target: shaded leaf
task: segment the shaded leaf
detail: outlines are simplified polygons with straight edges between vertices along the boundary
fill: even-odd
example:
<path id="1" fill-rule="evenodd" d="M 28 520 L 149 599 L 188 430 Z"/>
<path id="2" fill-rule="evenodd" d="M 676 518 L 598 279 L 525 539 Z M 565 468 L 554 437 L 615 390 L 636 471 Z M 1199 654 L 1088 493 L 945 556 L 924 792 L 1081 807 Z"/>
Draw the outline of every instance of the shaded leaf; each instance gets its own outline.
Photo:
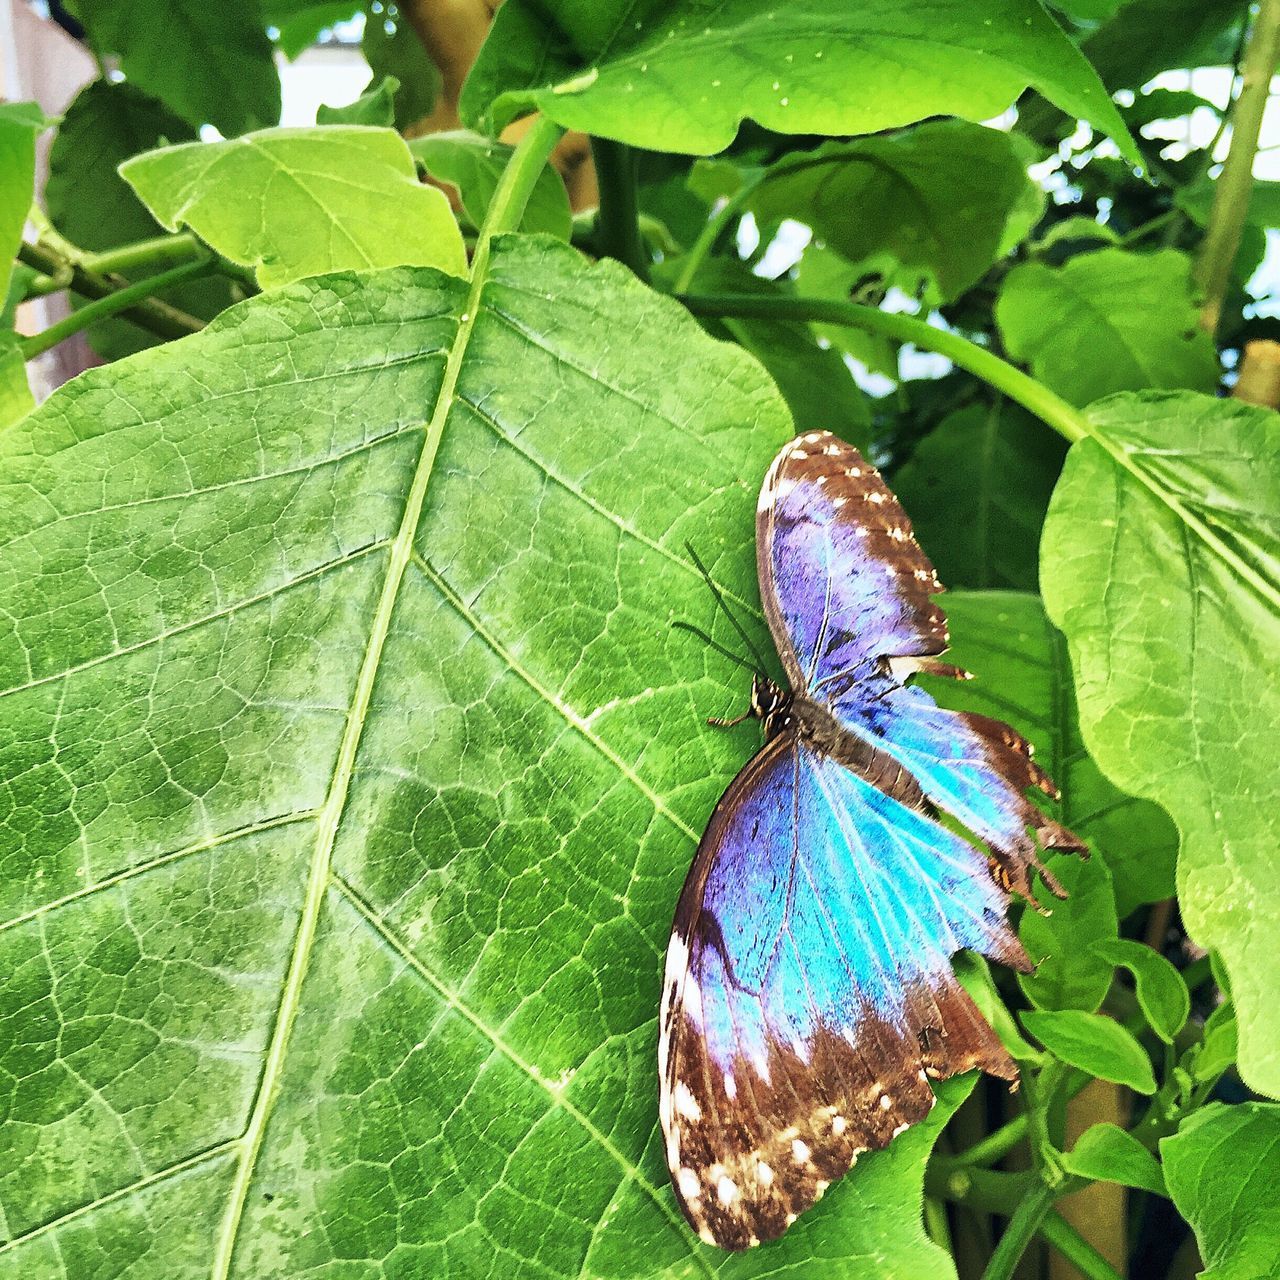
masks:
<path id="1" fill-rule="evenodd" d="M 19 420 L 34 407 L 34 400 L 27 377 L 25 363 L 18 346 L 19 338 L 13 331 L 0 331 L 0 430 Z"/>
<path id="2" fill-rule="evenodd" d="M 1072 1009 L 1059 1010 L 1031 1010 L 1020 1015 L 1023 1025 L 1047 1050 L 1062 1061 L 1100 1079 L 1123 1085 L 1147 1096 L 1155 1092 L 1156 1084 L 1149 1059 L 1139 1044 L 1127 1030 L 1105 1015 Z"/>
<path id="3" fill-rule="evenodd" d="M 689 1234 L 668 1187 L 656 1113 L 656 1011 L 671 911 L 707 814 L 755 740 L 706 727 L 705 716 L 747 696 L 738 670 L 667 623 L 705 613 L 708 593 L 683 548 L 692 539 L 763 642 L 755 601 L 754 514 L 761 474 L 792 426 L 760 367 L 611 261 L 593 265 L 549 238 L 506 237 L 474 283 L 422 268 L 298 281 L 228 310 L 200 334 L 78 377 L 0 439 L 4 717 L 0 717 L 0 1019 L 12 1142 L 0 1147 L 0 1186 L 14 1274 L 40 1274 L 72 1256 L 77 1275 L 209 1276 L 212 1262 L 232 1277 L 489 1273 L 518 1278 L 741 1275 L 759 1262 L 710 1251 Z M 951 1273 L 919 1225 L 922 1166 L 938 1128 L 972 1081 L 948 1082 L 933 1116 L 856 1169 L 768 1253 L 775 1276 L 878 1280 Z"/>
<path id="4" fill-rule="evenodd" d="M 1167 1194 L 1160 1165 L 1151 1152 L 1127 1131 L 1109 1122 L 1093 1124 L 1081 1135 L 1072 1151 L 1061 1154 L 1062 1165 L 1068 1172 L 1093 1180 L 1117 1183 L 1163 1196 Z"/>
<path id="5" fill-rule="evenodd" d="M 318 106 L 315 122 L 320 125 L 344 124 L 391 128 L 395 122 L 395 99 L 400 82 L 393 76 L 387 76 L 380 79 L 375 87 L 367 89 L 351 103 L 343 107 Z"/>
<path id="6" fill-rule="evenodd" d="M 433 180 L 456 187 L 463 210 L 474 227 L 481 225 L 513 148 L 468 131 L 460 130 L 432 133 L 410 140 L 409 149 Z M 543 231 L 568 241 L 572 228 L 572 215 L 564 182 L 556 170 L 548 165 L 540 172 L 522 218 L 521 229 L 530 232 Z"/>
<path id="7" fill-rule="evenodd" d="M 1198 1081 L 1206 1081 L 1216 1079 L 1236 1061 L 1238 1053 L 1238 1028 L 1234 1008 L 1228 1000 L 1214 1010 L 1205 1023 L 1202 1041 L 1191 1065 L 1192 1076 Z"/>
<path id="8" fill-rule="evenodd" d="M 1280 684 L 1259 672 L 1259 656 L 1276 653 L 1280 640 L 1280 493 L 1272 478 L 1280 472 L 1280 419 L 1270 411 L 1193 394 L 1151 394 L 1114 397 L 1090 410 L 1091 435 L 1072 447 L 1046 522 L 1041 565 L 1046 608 L 1070 643 L 1085 742 L 1091 754 L 1118 785 L 1162 803 L 1182 831 L 1177 887 L 1183 918 L 1193 938 L 1220 953 L 1230 973 L 1240 1021 L 1242 1074 L 1255 1090 L 1280 1093 L 1280 1011 L 1276 1008 L 1274 957 L 1280 954 L 1280 887 L 1274 873 L 1275 814 L 1280 800 L 1272 761 L 1280 757 Z"/>
<path id="9" fill-rule="evenodd" d="M 1059 268 L 1032 261 L 1016 267 L 1005 280 L 996 307 L 996 321 L 1012 357 L 1029 364 L 1035 376 L 1074 404 L 1083 405 L 1116 391 L 1186 387 L 1193 390 L 1212 390 L 1221 375 L 1212 341 L 1200 327 L 1191 292 L 1190 259 L 1173 249 L 1143 255 L 1115 247 L 1075 256 Z"/>
<path id="10" fill-rule="evenodd" d="M 129 83 L 97 80 L 85 87 L 70 104 L 50 150 L 45 202 L 49 217 L 59 231 L 77 246 L 95 253 L 157 236 L 164 230 L 118 173 L 118 166 L 138 154 L 165 144 L 195 139 L 195 131 L 164 106 Z M 196 317 L 207 320 L 233 302 L 232 288 L 224 278 L 210 277 L 184 283 L 165 292 L 165 300 Z M 157 343 L 156 335 L 122 318 L 93 325 L 86 333 L 92 347 L 110 361 Z M 130 271 L 131 280 L 166 269 L 170 263 Z"/>
<path id="11" fill-rule="evenodd" d="M 1280 1106 L 1249 1102 L 1231 1106 L 1214 1103 L 1184 1119 L 1178 1132 L 1160 1142 L 1166 1181 L 1175 1204 L 1194 1230 L 1204 1263 L 1203 1280 L 1257 1280 L 1274 1275 L 1276 1259 L 1280 1254 L 1280 1204 L 1277 1200 L 1275 1172 L 1280 1154 Z"/>
<path id="12" fill-rule="evenodd" d="M 401 17 L 391 18 L 384 7 L 381 12 L 368 14 L 362 39 L 362 51 L 374 77 L 395 77 L 401 86 L 395 100 L 395 126 L 402 131 L 431 114 L 441 87 L 441 74 L 409 23 Z"/>
<path id="13" fill-rule="evenodd" d="M 362 10 L 360 0 L 263 0 L 263 18 L 266 25 L 277 28 L 276 45 L 291 61 L 314 44 L 322 32 L 338 23 L 352 18 Z"/>
<path id="14" fill-rule="evenodd" d="M 894 285 L 930 304 L 951 301 L 978 281 L 993 263 L 1023 239 L 1041 215 L 1045 194 L 1028 178 L 1026 143 L 1009 134 L 958 120 L 930 122 L 896 135 L 827 143 L 810 152 L 791 153 L 767 169 L 747 205 L 764 222 L 791 217 L 811 226 L 816 237 L 848 260 L 860 272 L 878 272 L 885 286 Z"/>
<path id="15" fill-rule="evenodd" d="M 688 0 L 659 0 L 639 11 L 627 0 L 565 0 L 551 9 L 535 0 L 513 0 L 502 7 L 463 90 L 461 109 L 464 122 L 493 134 L 517 116 L 537 109 L 561 124 L 647 148 L 709 155 L 727 147 L 746 117 L 780 133 L 867 134 L 943 114 L 978 121 L 1000 114 L 1029 83 L 1066 110 L 1090 120 L 1138 159 L 1120 117 L 1090 67 L 1039 5 L 1029 0 L 1010 0 L 995 10 L 984 0 L 957 0 L 941 9 L 910 9 L 888 0 L 849 5 L 841 0 L 801 0 L 766 11 L 754 0 L 733 0 L 711 7 Z"/>
<path id="16" fill-rule="evenodd" d="M 1138 1004 L 1151 1027 L 1164 1042 L 1172 1044 L 1175 1036 L 1185 1024 L 1190 1013 L 1190 996 L 1185 983 L 1175 967 L 1162 954 L 1134 940 L 1118 939 L 1101 944 L 1099 954 L 1110 963 L 1127 968 L 1133 976 Z"/>
<path id="17" fill-rule="evenodd" d="M 1067 446 L 1042 422 L 1008 400 L 997 399 L 988 404 L 971 404 L 951 414 L 918 443 L 908 462 L 893 475 L 894 488 L 912 519 L 916 534 L 946 584 L 960 587 L 1036 590 L 1040 529 Z"/>
<path id="18" fill-rule="evenodd" d="M 391 130 L 343 126 L 319 126 L 308 129 L 274 129 L 231 141 L 170 147 L 138 156 L 122 166 L 121 173 L 164 226 L 173 231 L 186 224 L 225 257 L 254 269 L 262 286 L 270 287 L 338 268 L 364 268 L 401 264 L 438 266 L 456 275 L 466 268 L 461 235 L 443 192 L 419 183 L 406 143 Z"/>
<path id="19" fill-rule="evenodd" d="M 225 137 L 277 123 L 280 113 L 280 84 L 257 0 L 210 4 L 205 0 L 75 0 L 74 9 L 86 28 L 90 42 L 101 55 L 118 54 L 124 74 L 138 89 L 160 100 L 194 127 L 211 122 Z"/>

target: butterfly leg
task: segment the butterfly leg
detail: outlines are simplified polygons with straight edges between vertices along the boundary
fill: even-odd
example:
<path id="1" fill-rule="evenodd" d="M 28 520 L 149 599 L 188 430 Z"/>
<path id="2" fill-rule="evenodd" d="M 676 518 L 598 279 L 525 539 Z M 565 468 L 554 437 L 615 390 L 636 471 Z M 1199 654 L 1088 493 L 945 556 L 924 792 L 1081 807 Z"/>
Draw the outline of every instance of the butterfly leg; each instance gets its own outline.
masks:
<path id="1" fill-rule="evenodd" d="M 735 727 L 755 715 L 753 707 L 734 718 L 708 717 L 707 724 L 713 727 L 724 729 Z"/>

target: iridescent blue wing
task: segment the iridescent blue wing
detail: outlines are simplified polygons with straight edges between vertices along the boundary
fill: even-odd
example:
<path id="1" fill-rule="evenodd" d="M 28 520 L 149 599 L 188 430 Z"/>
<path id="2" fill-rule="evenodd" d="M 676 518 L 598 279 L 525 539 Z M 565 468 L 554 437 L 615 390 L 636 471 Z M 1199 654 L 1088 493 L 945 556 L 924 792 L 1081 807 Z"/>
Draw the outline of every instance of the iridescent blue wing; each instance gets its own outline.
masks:
<path id="1" fill-rule="evenodd" d="M 1054 796 L 1053 784 L 1032 760 L 1030 745 L 1006 725 L 985 717 L 941 709 L 925 690 L 903 684 L 913 671 L 961 676 L 965 673 L 936 660 L 948 644 L 945 616 L 931 596 L 943 590 L 898 501 L 856 449 L 828 433 L 814 431 L 792 441 L 776 457 L 762 487 L 757 517 L 757 556 L 762 599 L 779 654 L 793 689 L 828 707 L 841 726 L 906 770 L 930 803 L 947 812 L 988 843 L 1005 876 L 1022 895 L 1030 894 L 1033 871 L 1045 872 L 1038 853 L 1045 848 L 1081 851 L 1082 843 L 1027 798 L 1029 787 Z"/>
<path id="2" fill-rule="evenodd" d="M 737 1250 L 777 1236 L 866 1150 L 880 1148 L 929 1111 L 934 1099 L 927 1080 L 978 1067 L 1013 1080 L 1015 1067 L 954 977 L 949 957 L 966 947 L 1025 968 L 1026 956 L 1004 920 L 1008 897 L 987 871 L 984 856 L 963 840 L 829 757 L 814 754 L 788 731 L 772 740 L 737 776 L 712 816 L 680 898 L 666 965 L 660 1030 L 661 1116 L 672 1179 L 683 1211 L 705 1241 Z"/>

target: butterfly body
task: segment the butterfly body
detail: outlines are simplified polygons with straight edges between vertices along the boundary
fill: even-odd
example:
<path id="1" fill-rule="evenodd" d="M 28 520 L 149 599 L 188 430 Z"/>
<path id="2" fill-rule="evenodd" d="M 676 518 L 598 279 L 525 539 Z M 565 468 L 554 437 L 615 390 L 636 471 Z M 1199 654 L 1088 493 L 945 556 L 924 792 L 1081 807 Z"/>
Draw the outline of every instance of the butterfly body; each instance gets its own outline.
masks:
<path id="1" fill-rule="evenodd" d="M 977 1067 L 1014 1081 L 1017 1069 L 953 975 L 950 957 L 964 947 L 1027 969 L 1027 957 L 1005 920 L 1010 888 L 1027 893 L 1042 848 L 1081 849 L 1078 841 L 1024 797 L 1027 786 L 1053 790 L 1022 739 L 998 722 L 941 710 L 924 691 L 904 683 L 909 672 L 963 675 L 935 659 L 947 644 L 944 616 L 929 596 L 941 589 L 897 502 L 856 450 L 826 433 L 809 433 L 783 448 L 765 480 L 756 521 L 761 597 L 789 684 L 756 675 L 749 714 L 762 722 L 765 744 L 731 784 L 709 820 L 677 907 L 665 973 L 659 1044 L 660 1113 L 673 1185 L 685 1216 L 706 1242 L 742 1249 L 779 1235 L 867 1150 L 882 1148 L 934 1105 L 929 1080 Z M 946 812 L 986 845 L 980 849 L 937 819 Z"/>

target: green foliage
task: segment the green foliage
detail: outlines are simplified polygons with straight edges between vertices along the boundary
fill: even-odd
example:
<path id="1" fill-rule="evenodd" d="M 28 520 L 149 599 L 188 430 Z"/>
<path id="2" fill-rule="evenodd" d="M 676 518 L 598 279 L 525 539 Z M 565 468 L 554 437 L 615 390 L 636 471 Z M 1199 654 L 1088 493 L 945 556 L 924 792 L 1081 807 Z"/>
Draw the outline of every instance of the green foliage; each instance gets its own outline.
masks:
<path id="1" fill-rule="evenodd" d="M 806 222 L 820 240 L 846 258 L 859 274 L 877 272 L 885 285 L 894 284 L 928 302 L 952 301 L 982 278 L 993 262 L 1021 241 L 1040 216 L 1045 195 L 1026 175 L 1027 153 L 1016 138 L 995 130 L 953 120 L 926 123 L 902 134 L 826 144 L 810 153 L 792 153 L 764 171 L 746 204 L 764 223 L 791 217 Z"/>
<path id="2" fill-rule="evenodd" d="M 888 0 L 849 5 L 839 0 L 804 0 L 764 11 L 755 0 L 735 0 L 710 8 L 685 0 L 661 0 L 633 19 L 630 0 L 567 0 L 552 11 L 532 0 L 504 4 L 463 92 L 462 115 L 472 126 L 494 132 L 527 109 L 537 109 L 561 125 L 668 151 L 712 154 L 728 145 L 744 118 L 781 133 L 868 134 L 942 114 L 983 121 L 1006 109 L 1028 84 L 1111 135 L 1137 159 L 1126 129 L 1090 67 L 1036 2 L 1009 0 L 995 20 L 982 0 L 958 0 L 941 10 L 910 10 Z"/>
<path id="3" fill-rule="evenodd" d="M 1062 1154 L 1062 1164 L 1068 1172 L 1087 1179 L 1112 1182 L 1162 1195 L 1167 1194 L 1160 1165 L 1148 1149 L 1129 1133 L 1113 1124 L 1102 1122 L 1088 1128 L 1070 1152 Z"/>
<path id="4" fill-rule="evenodd" d="M 462 239 L 445 197 L 438 190 L 419 184 L 407 146 L 394 131 L 350 126 L 319 126 L 312 129 L 275 129 L 220 143 L 176 146 L 147 153 L 123 165 L 120 171 L 155 216 L 172 231 L 186 224 L 228 259 L 254 269 L 263 287 L 273 287 L 302 277 L 340 268 L 372 268 L 399 263 L 437 266 L 459 275 L 466 265 Z"/>
<path id="5" fill-rule="evenodd" d="M 1276 183 L 1236 191 L 1186 125 L 1206 104 L 1189 90 L 1139 90 L 1165 69 L 1227 63 L 1252 43 L 1228 0 L 1014 0 L 934 6 L 738 0 L 506 0 L 462 92 L 465 129 L 442 132 L 441 74 L 404 12 L 383 0 L 265 0 L 220 6 L 76 0 L 104 74 L 73 101 L 52 139 L 49 182 L 31 209 L 38 110 L 0 106 L 0 815 L 0 1272 L 39 1279 L 494 1276 L 606 1280 L 1011 1277 L 1059 1251 L 1097 1280 L 1108 1275 L 1051 1204 L 1086 1182 L 1128 1203 L 1128 1244 L 1173 1227 L 1165 1187 L 1219 1279 L 1267 1274 L 1280 1240 L 1272 1182 L 1280 1107 L 1221 1099 L 1280 1092 L 1275 759 L 1280 735 L 1280 444 L 1275 413 L 1205 396 L 1274 325 L 1275 285 L 1255 269 L 1280 218 Z M 761 476 L 781 441 L 807 428 L 836 429 L 889 476 L 946 585 L 952 656 L 975 680 L 920 679 L 943 704 L 1010 722 L 1060 788 L 1038 802 L 1088 843 L 1090 858 L 1048 856 L 1067 894 L 1010 906 L 1034 973 L 957 955 L 958 976 L 1021 1069 L 1022 1091 L 941 1080 L 933 1114 L 867 1156 L 777 1243 L 731 1257 L 690 1233 L 670 1191 L 656 1112 L 655 1019 L 671 908 L 710 810 L 759 737 L 704 723 L 745 706 L 749 674 L 671 622 L 687 619 L 739 649 L 685 548 L 692 543 L 755 642 L 769 652 L 755 583 L 754 516 Z M 279 129 L 279 59 L 362 13 L 369 88 L 307 129 Z M 1061 1151 L 1066 1097 L 1097 1078 L 1137 1092 L 1131 1128 L 1098 1123 Z M 40 354 L 82 331 L 107 361 L 27 410 L 59 363 Z M 1228 285 L 1202 304 L 1207 238 L 1238 214 L 1244 227 Z M 1267 77 L 1243 76 L 1236 118 L 1261 105 Z"/>
<path id="6" fill-rule="evenodd" d="M 892 477 L 895 490 L 912 518 L 916 534 L 946 584 L 951 587 L 1036 589 L 1040 527 L 1066 451 L 1061 439 L 1044 430 L 1044 425 L 1014 403 L 997 398 L 988 403 L 968 405 L 949 414 L 932 432 L 917 444 L 909 461 Z"/>
<path id="7" fill-rule="evenodd" d="M 1141 1094 L 1153 1094 L 1157 1087 L 1147 1055 L 1133 1036 L 1120 1025 L 1104 1015 L 1074 1009 L 1029 1011 L 1022 1015 L 1023 1026 L 1056 1058 L 1097 1078 L 1121 1084 Z"/>
<path id="8" fill-rule="evenodd" d="M 409 150 L 432 179 L 456 188 L 463 212 L 476 228 L 482 224 L 513 149 L 464 129 L 427 134 L 409 141 Z M 545 232 L 564 240 L 571 236 L 572 217 L 564 184 L 554 169 L 546 168 L 539 174 L 522 217 L 521 229 L 528 232 Z"/>
<path id="9" fill-rule="evenodd" d="M 1242 1065 L 1251 1084 L 1280 1093 L 1280 1026 L 1266 956 L 1280 955 L 1280 901 L 1273 869 L 1277 783 L 1268 769 L 1242 779 L 1242 762 L 1270 760 L 1280 754 L 1280 687 L 1257 673 L 1258 654 L 1274 650 L 1280 630 L 1280 489 L 1280 426 L 1271 412 L 1184 393 L 1114 397 L 1092 408 L 1090 436 L 1073 447 L 1052 504 L 1042 545 L 1042 579 L 1047 610 L 1071 643 L 1085 745 L 1117 784 L 1167 807 L 1182 832 L 1178 900 L 1194 938 L 1220 951 L 1231 974 L 1240 1027 Z"/>
<path id="10" fill-rule="evenodd" d="M 1060 269 L 1033 262 L 1017 266 L 1005 281 L 995 315 L 1011 356 L 1028 363 L 1037 377 L 1073 403 L 1083 405 L 1113 392 L 1151 388 L 1213 389 L 1220 375 L 1211 340 L 1200 328 L 1190 290 L 1190 260 L 1173 249 L 1145 255 L 1112 247 L 1076 256 Z"/>
<path id="11" fill-rule="evenodd" d="M 74 9 L 84 24 L 91 44 L 101 55 L 118 54 L 126 77 L 142 91 L 162 101 L 195 128 L 208 121 L 228 136 L 276 123 L 280 113 L 280 90 L 257 0 L 210 4 L 205 0 L 74 0 Z"/>
<path id="12" fill-rule="evenodd" d="M 1275 1178 L 1276 1158 L 1280 1148 L 1280 1105 L 1246 1103 L 1229 1107 L 1215 1103 L 1185 1120 L 1177 1133 L 1160 1143 L 1166 1179 L 1173 1201 L 1194 1228 L 1206 1268 L 1202 1273 L 1206 1280 L 1253 1280 L 1275 1274 L 1275 1262 L 1280 1249 L 1280 1209 L 1277 1205 Z"/>

